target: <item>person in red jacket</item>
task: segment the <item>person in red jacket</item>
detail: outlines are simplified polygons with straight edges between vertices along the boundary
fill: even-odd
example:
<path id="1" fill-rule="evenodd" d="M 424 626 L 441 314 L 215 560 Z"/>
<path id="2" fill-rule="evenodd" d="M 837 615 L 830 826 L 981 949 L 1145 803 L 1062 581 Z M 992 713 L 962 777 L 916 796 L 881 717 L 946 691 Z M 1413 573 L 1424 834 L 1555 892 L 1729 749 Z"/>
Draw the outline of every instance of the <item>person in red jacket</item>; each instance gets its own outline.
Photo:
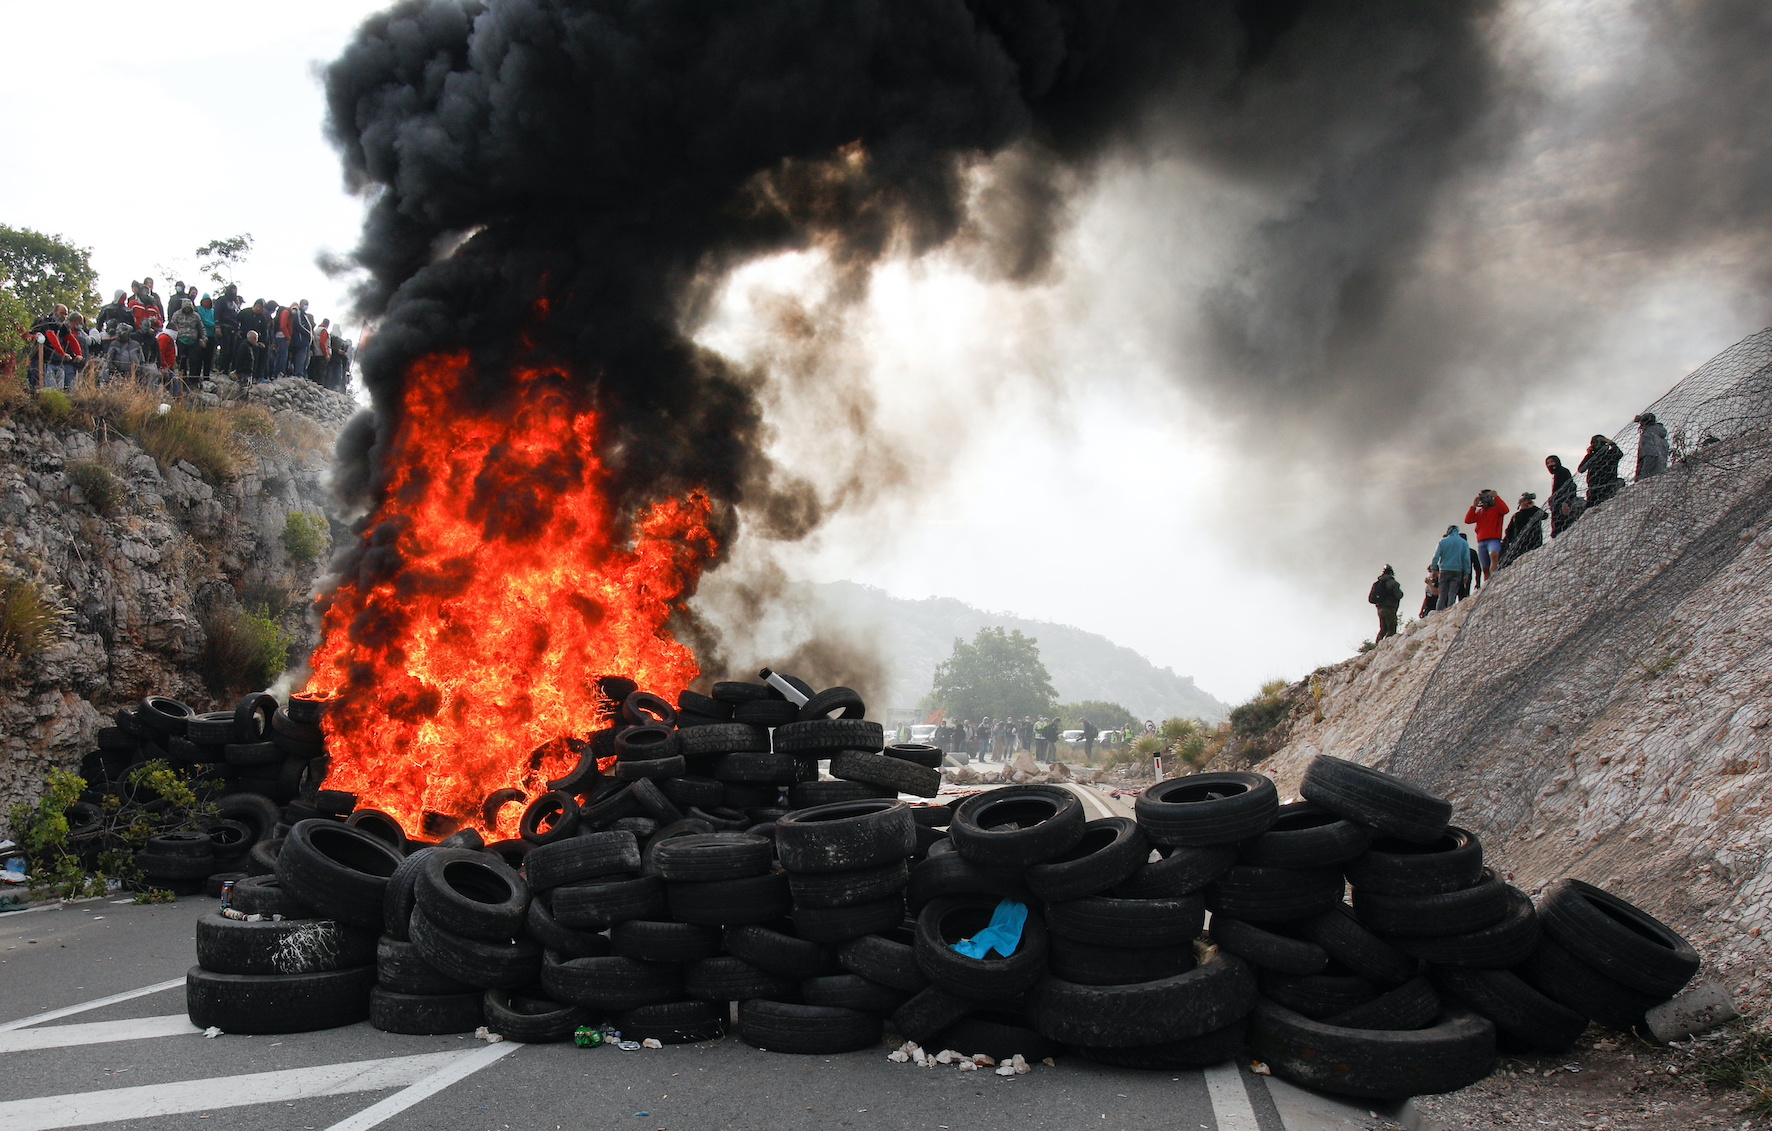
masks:
<path id="1" fill-rule="evenodd" d="M 1494 568 L 1500 566 L 1503 543 L 1503 523 L 1510 509 L 1493 489 L 1485 489 L 1478 494 L 1466 514 L 1464 523 L 1474 525 L 1477 542 L 1477 551 L 1482 582 L 1487 582 Z"/>

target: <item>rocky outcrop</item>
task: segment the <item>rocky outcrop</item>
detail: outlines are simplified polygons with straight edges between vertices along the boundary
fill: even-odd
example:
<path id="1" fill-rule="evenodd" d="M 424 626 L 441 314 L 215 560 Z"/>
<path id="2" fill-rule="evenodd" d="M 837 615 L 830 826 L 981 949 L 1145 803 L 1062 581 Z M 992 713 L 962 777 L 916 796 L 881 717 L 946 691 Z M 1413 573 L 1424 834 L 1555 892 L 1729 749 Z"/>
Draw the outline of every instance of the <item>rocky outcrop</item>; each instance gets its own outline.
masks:
<path id="1" fill-rule="evenodd" d="M 1296 702 L 1285 747 L 1259 765 L 1291 793 L 1311 756 L 1328 753 L 1397 772 L 1454 800 L 1462 822 L 1483 836 L 1490 857 L 1529 890 L 1570 874 L 1632 898 L 1688 935 L 1732 990 L 1765 999 L 1772 917 L 1772 502 L 1772 437 L 1762 430 L 1706 447 L 1662 476 L 1633 486 L 1550 544 L 1509 568 L 1471 600 L 1419 623 L 1357 658 L 1314 674 L 1291 690 Z"/>
<path id="2" fill-rule="evenodd" d="M 59 425 L 28 406 L 0 419 L 0 570 L 31 578 L 64 609 L 59 637 L 41 654 L 0 666 L 0 833 L 11 803 L 35 796 L 49 767 L 77 765 L 114 709 L 150 693 L 178 696 L 200 710 L 219 705 L 199 666 L 207 643 L 204 622 L 249 608 L 269 614 L 296 642 L 294 652 L 312 647 L 305 597 L 327 556 L 326 547 L 309 559 L 292 556 L 283 538 L 290 513 L 329 516 L 328 475 L 336 432 L 357 407 L 353 400 L 303 381 L 285 380 L 240 389 L 229 382 L 210 383 L 194 400 L 212 413 L 204 422 L 231 433 L 239 455 L 236 475 L 208 477 L 188 460 L 164 464 L 136 441 L 84 410 Z M 113 500 L 101 508 L 78 483 L 78 471 L 90 464 L 110 471 Z M 265 412 L 240 414 L 238 406 L 256 406 Z"/>

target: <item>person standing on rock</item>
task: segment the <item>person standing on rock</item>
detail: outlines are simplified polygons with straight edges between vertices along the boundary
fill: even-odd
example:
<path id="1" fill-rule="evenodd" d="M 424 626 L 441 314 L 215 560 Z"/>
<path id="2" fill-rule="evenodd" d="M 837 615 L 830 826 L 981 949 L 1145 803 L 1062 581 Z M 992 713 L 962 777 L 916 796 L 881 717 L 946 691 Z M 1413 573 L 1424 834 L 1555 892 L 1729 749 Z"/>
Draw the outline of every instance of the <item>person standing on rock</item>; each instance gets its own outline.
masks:
<path id="1" fill-rule="evenodd" d="M 1635 479 L 1639 481 L 1659 474 L 1666 470 L 1669 464 L 1670 448 L 1669 438 L 1665 425 L 1659 423 L 1654 412 L 1645 412 L 1635 417 L 1634 421 L 1640 426 Z"/>
<path id="2" fill-rule="evenodd" d="M 1396 578 L 1392 566 L 1387 564 L 1369 591 L 1368 602 L 1376 607 L 1379 623 L 1379 631 L 1374 644 L 1397 634 L 1398 609 L 1403 597 L 1403 590 Z"/>
<path id="3" fill-rule="evenodd" d="M 1503 544 L 1503 521 L 1509 512 L 1508 506 L 1493 489 L 1485 489 L 1477 495 L 1468 509 L 1464 521 L 1475 526 L 1480 576 L 1481 581 L 1486 582 L 1499 563 Z"/>
<path id="4" fill-rule="evenodd" d="M 1545 457 L 1545 465 L 1552 478 L 1552 488 L 1548 501 L 1549 516 L 1553 538 L 1568 529 L 1580 515 L 1582 506 L 1581 499 L 1576 487 L 1574 475 L 1555 454 Z"/>
<path id="5" fill-rule="evenodd" d="M 1589 449 L 1576 470 L 1586 473 L 1587 490 L 1586 503 L 1588 510 L 1597 507 L 1615 495 L 1623 484 L 1617 473 L 1623 457 L 1622 450 L 1608 437 L 1596 433 L 1591 439 Z"/>
<path id="6" fill-rule="evenodd" d="M 1439 591 L 1435 611 L 1451 608 L 1459 599 L 1461 587 L 1465 584 L 1471 565 L 1471 550 L 1456 524 L 1448 526 L 1446 533 L 1438 545 L 1431 565 Z"/>
<path id="7" fill-rule="evenodd" d="M 1505 545 L 1500 564 L 1504 566 L 1511 564 L 1524 554 L 1543 545 L 1543 524 L 1547 513 L 1537 506 L 1535 494 L 1527 492 L 1520 496 L 1518 506 L 1509 522 L 1505 538 Z"/>

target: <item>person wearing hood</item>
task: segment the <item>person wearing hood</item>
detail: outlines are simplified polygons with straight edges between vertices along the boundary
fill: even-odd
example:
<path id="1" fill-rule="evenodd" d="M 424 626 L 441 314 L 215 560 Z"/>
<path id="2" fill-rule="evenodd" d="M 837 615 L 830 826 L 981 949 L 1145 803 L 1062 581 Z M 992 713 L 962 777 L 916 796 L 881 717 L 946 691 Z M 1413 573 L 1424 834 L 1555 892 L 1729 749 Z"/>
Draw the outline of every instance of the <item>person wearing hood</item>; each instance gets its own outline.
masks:
<path id="1" fill-rule="evenodd" d="M 1503 546 L 1503 521 L 1510 509 L 1493 489 L 1485 489 L 1477 495 L 1468 509 L 1464 522 L 1475 525 L 1481 582 L 1486 582 L 1499 561 Z"/>
<path id="2" fill-rule="evenodd" d="M 118 288 L 114 293 L 113 301 L 100 309 L 97 322 L 100 327 L 108 327 L 115 322 L 128 322 L 132 329 L 134 325 L 134 319 L 125 300 L 126 292 Z"/>
<path id="3" fill-rule="evenodd" d="M 1376 607 L 1379 621 L 1379 630 L 1374 645 L 1397 633 L 1398 609 L 1404 595 L 1402 587 L 1396 578 L 1392 566 L 1387 564 L 1368 592 L 1368 602 Z"/>
<path id="4" fill-rule="evenodd" d="M 1596 433 L 1591 439 L 1589 449 L 1576 470 L 1585 473 L 1587 482 L 1586 505 L 1589 510 L 1597 507 L 1615 495 L 1623 484 L 1617 473 L 1623 457 L 1622 450 L 1608 437 Z"/>
<path id="5" fill-rule="evenodd" d="M 224 370 L 229 366 L 235 354 L 240 333 L 240 312 L 244 305 L 234 284 L 225 285 L 214 303 L 214 316 L 216 331 L 216 343 L 219 349 L 220 364 Z"/>
<path id="6" fill-rule="evenodd" d="M 1458 601 L 1462 587 L 1466 583 L 1471 566 L 1472 550 L 1455 523 L 1448 526 L 1445 535 L 1438 544 L 1431 564 L 1439 591 L 1435 610 L 1448 609 Z"/>
<path id="7" fill-rule="evenodd" d="M 251 334 L 253 348 L 249 351 L 242 351 L 237 345 L 236 360 L 250 356 L 253 366 L 239 371 L 239 375 L 249 379 L 262 379 L 264 364 L 263 357 L 266 351 L 265 344 L 269 335 L 269 321 L 264 299 L 258 299 L 238 314 L 237 329 L 240 344 L 245 345 L 247 335 Z"/>
<path id="8" fill-rule="evenodd" d="M 1549 516 L 1553 538 L 1568 529 L 1580 515 L 1583 508 L 1582 501 L 1575 484 L 1574 475 L 1555 454 L 1545 457 L 1545 465 L 1552 477 L 1552 488 L 1548 501 Z"/>
<path id="9" fill-rule="evenodd" d="M 144 358 L 139 344 L 121 322 L 117 325 L 117 334 L 106 344 L 104 355 L 105 372 L 111 375 L 127 377 L 144 363 Z"/>
<path id="10" fill-rule="evenodd" d="M 1524 554 L 1541 547 L 1543 543 L 1543 523 L 1547 516 L 1545 510 L 1536 505 L 1536 494 L 1528 492 L 1521 495 L 1516 509 L 1508 525 L 1505 538 L 1505 545 L 1500 564 L 1507 567 Z"/>
<path id="11" fill-rule="evenodd" d="M 211 296 L 205 293 L 198 302 L 197 313 L 203 325 L 204 337 L 197 351 L 197 375 L 206 378 L 210 376 L 217 345 L 217 327 L 215 306 Z"/>
<path id="12" fill-rule="evenodd" d="M 203 340 L 203 324 L 194 304 L 189 298 L 180 295 L 174 299 L 174 311 L 168 322 L 167 330 L 174 338 L 178 371 L 184 375 L 190 375 L 196 351 Z"/>
<path id="13" fill-rule="evenodd" d="M 291 308 L 292 316 L 290 326 L 290 355 L 289 376 L 307 379 L 313 343 L 315 326 L 313 317 L 307 313 L 308 300 L 302 299 Z"/>
<path id="14" fill-rule="evenodd" d="M 1635 417 L 1634 421 L 1640 426 L 1635 479 L 1639 481 L 1660 474 L 1668 468 L 1671 447 L 1666 427 L 1658 421 L 1654 412 L 1645 412 Z"/>

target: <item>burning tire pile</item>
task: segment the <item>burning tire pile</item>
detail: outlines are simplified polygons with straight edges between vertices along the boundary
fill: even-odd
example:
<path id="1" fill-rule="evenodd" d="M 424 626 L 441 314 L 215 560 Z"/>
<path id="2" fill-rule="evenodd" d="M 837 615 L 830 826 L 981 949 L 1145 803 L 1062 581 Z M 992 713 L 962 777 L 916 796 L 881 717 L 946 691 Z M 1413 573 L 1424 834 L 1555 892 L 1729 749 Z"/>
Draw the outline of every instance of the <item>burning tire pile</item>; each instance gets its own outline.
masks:
<path id="1" fill-rule="evenodd" d="M 305 818 L 256 852 L 275 872 L 236 882 L 227 906 L 202 918 L 188 992 L 192 1022 L 240 1033 L 300 1031 L 361 1021 L 402 1034 L 489 1031 L 526 1043 L 570 1040 L 583 1026 L 609 1024 L 626 1040 L 662 1044 L 719 1038 L 735 1022 L 740 1039 L 771 1052 L 833 1053 L 872 1048 L 889 1031 L 927 1048 L 1039 1059 L 1066 1049 L 1111 1066 L 1173 1070 L 1254 1054 L 1280 1076 L 1357 1097 L 1394 1097 L 1455 1090 L 1489 1073 L 1499 1044 L 1547 1053 L 1568 1047 L 1591 1019 L 1629 1030 L 1698 969 L 1691 946 L 1639 909 L 1572 879 L 1553 884 L 1537 906 L 1485 866 L 1477 837 L 1450 824 L 1451 805 L 1387 775 L 1333 758 L 1318 758 L 1300 786 L 1306 800 L 1282 807 L 1271 780 L 1251 773 L 1202 774 L 1160 783 L 1138 798 L 1135 817 L 1087 821 L 1079 796 L 1058 786 L 1012 785 L 977 793 L 951 807 L 898 800 L 938 792 L 938 750 L 887 745 L 852 691 L 802 688 L 803 706 L 767 686 L 729 683 L 672 704 L 634 690 L 570 775 L 525 809 L 521 839 L 484 846 L 473 832 L 418 846 L 374 810 Z M 511 798 L 493 795 L 487 825 Z"/>

